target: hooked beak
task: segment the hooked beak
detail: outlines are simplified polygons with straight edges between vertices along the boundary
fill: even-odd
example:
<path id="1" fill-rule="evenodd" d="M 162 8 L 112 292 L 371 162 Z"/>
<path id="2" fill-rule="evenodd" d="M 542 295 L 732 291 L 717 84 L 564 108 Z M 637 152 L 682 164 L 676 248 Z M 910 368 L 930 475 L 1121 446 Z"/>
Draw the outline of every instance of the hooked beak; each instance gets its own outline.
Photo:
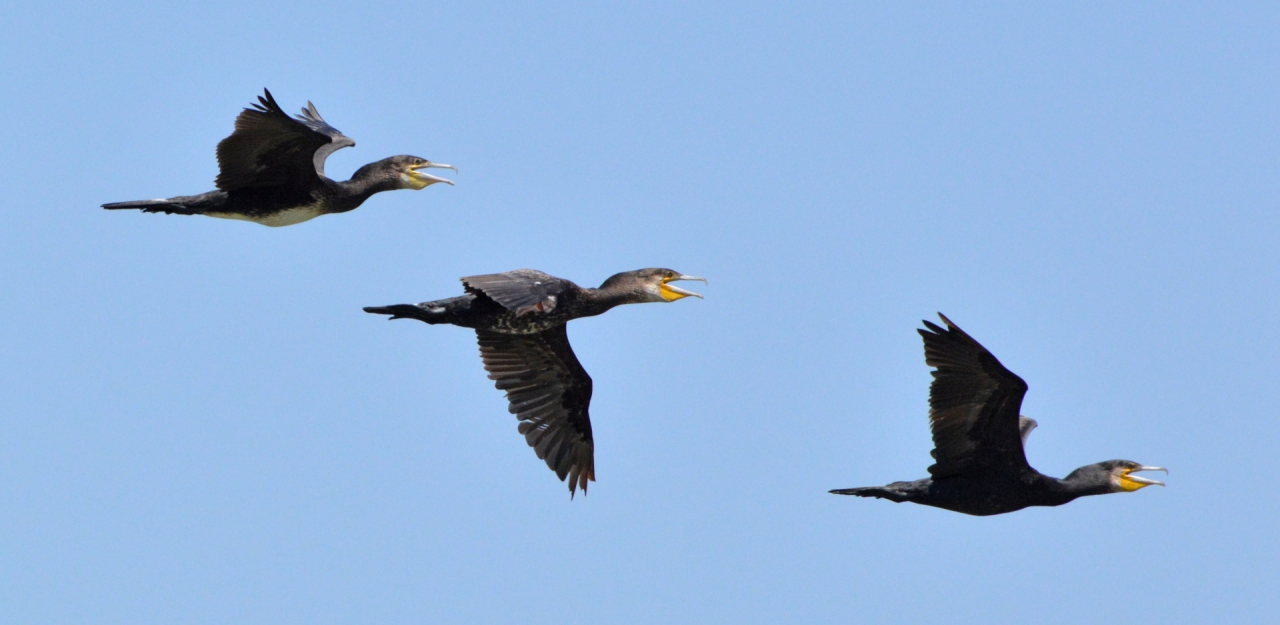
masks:
<path id="1" fill-rule="evenodd" d="M 432 168 L 449 169 L 457 173 L 457 168 L 451 165 L 435 163 L 428 161 L 422 164 L 409 166 L 410 176 L 419 182 L 423 183 L 423 187 L 436 183 L 445 183 L 453 186 L 455 183 L 447 179 L 435 176 L 419 170 Z"/>
<path id="2" fill-rule="evenodd" d="M 700 294 L 683 289 L 670 284 L 670 282 L 677 281 L 700 281 L 705 284 L 708 284 L 705 278 L 683 275 L 684 274 L 671 278 L 663 278 L 660 288 L 660 292 L 663 298 L 668 302 L 691 296 L 699 298 L 704 298 Z"/>
<path id="3" fill-rule="evenodd" d="M 1167 476 L 1168 472 L 1165 467 L 1145 466 L 1140 466 L 1136 468 L 1125 470 L 1120 479 L 1121 486 L 1124 490 L 1131 491 L 1137 490 L 1146 486 L 1155 485 L 1166 486 L 1163 482 L 1134 475 L 1135 472 L 1148 471 L 1163 471 Z"/>

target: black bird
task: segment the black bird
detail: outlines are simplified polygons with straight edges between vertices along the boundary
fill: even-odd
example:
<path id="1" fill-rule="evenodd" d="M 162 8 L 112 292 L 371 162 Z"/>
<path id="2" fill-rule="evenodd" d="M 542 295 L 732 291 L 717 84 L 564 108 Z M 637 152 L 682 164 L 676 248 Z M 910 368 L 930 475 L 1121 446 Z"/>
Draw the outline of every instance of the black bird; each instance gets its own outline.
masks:
<path id="1" fill-rule="evenodd" d="M 363 166 L 346 182 L 333 181 L 324 174 L 324 162 L 337 149 L 356 145 L 354 141 L 326 123 L 310 101 L 300 116 L 290 118 L 266 89 L 258 102 L 237 116 L 233 133 L 218 144 L 217 154 L 220 170 L 215 182 L 217 190 L 197 195 L 104 204 L 104 209 L 139 209 L 145 212 L 207 216 L 250 221 L 273 227 L 297 224 L 325 214 L 347 212 L 358 207 L 373 194 L 396 189 L 421 189 L 436 183 L 454 183 L 419 170 L 435 168 L 457 169 L 449 165 L 433 163 L 420 157 L 405 155 L 394 156 Z"/>
<path id="2" fill-rule="evenodd" d="M 933 477 L 909 482 L 897 482 L 884 486 L 834 490 L 830 493 L 887 499 L 896 502 L 911 502 L 979 516 L 1001 514 L 1033 506 L 1059 506 L 1082 496 L 1134 491 L 1159 482 L 1132 474 L 1141 471 L 1167 471 L 1161 467 L 1144 466 L 1128 460 L 1111 460 L 1081 467 L 1062 479 L 1045 476 L 1029 466 L 1024 453 L 1024 441 L 1037 422 L 1019 415 L 1022 400 L 1029 386 L 1006 368 L 986 349 L 939 312 L 947 330 L 925 320 L 926 330 L 918 330 L 924 340 L 926 364 L 935 368 L 930 391 L 930 419 L 934 443 L 932 455 L 936 461 L 928 470 Z"/>
<path id="3" fill-rule="evenodd" d="M 510 412 L 520 420 L 518 432 L 563 482 L 567 477 L 571 498 L 580 486 L 586 494 L 588 481 L 594 481 L 594 446 L 588 410 L 592 392 L 592 380 L 575 355 L 567 338 L 566 323 L 574 319 L 599 315 L 618 305 L 652 302 L 670 302 L 690 296 L 703 297 L 670 284 L 675 281 L 706 279 L 684 275 L 669 269 L 653 268 L 619 273 L 607 279 L 599 288 L 582 288 L 572 282 L 530 269 L 461 278 L 467 295 L 422 303 L 363 308 L 365 312 L 391 315 L 390 319 L 413 318 L 432 324 L 450 324 L 476 330 L 483 365 L 497 388 L 506 392 Z"/>

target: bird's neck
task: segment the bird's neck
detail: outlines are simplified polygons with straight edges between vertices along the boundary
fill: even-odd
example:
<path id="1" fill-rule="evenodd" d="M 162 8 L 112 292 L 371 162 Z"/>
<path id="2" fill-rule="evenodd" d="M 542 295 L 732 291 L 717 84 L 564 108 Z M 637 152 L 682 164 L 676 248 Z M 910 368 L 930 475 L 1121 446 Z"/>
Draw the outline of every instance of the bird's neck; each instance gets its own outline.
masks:
<path id="1" fill-rule="evenodd" d="M 612 289 L 605 286 L 599 288 L 590 288 L 582 289 L 580 296 L 583 302 L 584 316 L 592 316 L 601 314 L 617 306 L 628 304 L 641 303 L 645 301 L 639 293 L 630 290 L 620 289 Z"/>
<path id="2" fill-rule="evenodd" d="M 375 172 L 370 172 L 363 168 L 356 171 L 350 180 L 336 184 L 342 187 L 346 196 L 356 201 L 357 206 L 376 193 L 399 189 L 398 179 L 379 175 Z"/>
<path id="3" fill-rule="evenodd" d="M 1099 483 L 1094 479 L 1090 479 L 1091 476 L 1082 476 L 1074 473 L 1063 479 L 1045 477 L 1050 492 L 1064 498 L 1062 504 L 1080 497 L 1111 493 L 1108 483 Z"/>

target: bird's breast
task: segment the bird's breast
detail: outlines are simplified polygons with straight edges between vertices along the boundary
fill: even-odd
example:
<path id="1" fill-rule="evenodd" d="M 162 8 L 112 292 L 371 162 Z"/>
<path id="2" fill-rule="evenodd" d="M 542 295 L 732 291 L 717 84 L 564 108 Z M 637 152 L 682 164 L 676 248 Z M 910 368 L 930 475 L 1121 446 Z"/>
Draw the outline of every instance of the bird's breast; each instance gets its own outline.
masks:
<path id="1" fill-rule="evenodd" d="M 271 227 L 280 227 L 292 225 L 308 221 L 328 212 L 322 204 L 307 205 L 289 208 L 265 214 L 255 214 L 233 213 L 226 212 L 220 213 L 211 212 L 205 214 L 212 217 L 248 221 Z"/>

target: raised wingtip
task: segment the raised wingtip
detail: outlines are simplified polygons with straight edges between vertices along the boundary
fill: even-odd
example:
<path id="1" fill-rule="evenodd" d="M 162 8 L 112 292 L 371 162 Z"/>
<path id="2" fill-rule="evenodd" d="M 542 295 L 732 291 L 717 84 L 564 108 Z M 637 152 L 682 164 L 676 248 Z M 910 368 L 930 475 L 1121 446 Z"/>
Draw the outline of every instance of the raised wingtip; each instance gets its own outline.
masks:
<path id="1" fill-rule="evenodd" d="M 302 109 L 302 118 L 315 121 L 324 121 L 312 102 L 308 99 L 307 106 Z M 355 145 L 353 141 L 351 145 Z"/>
<path id="2" fill-rule="evenodd" d="M 260 104 L 254 106 L 258 106 L 268 112 L 283 112 L 269 90 L 264 87 L 263 93 L 264 95 L 258 97 Z"/>
<path id="3" fill-rule="evenodd" d="M 940 335 L 946 333 L 943 328 L 928 320 L 922 320 L 922 323 L 925 325 L 926 329 L 918 329 L 917 331 L 922 335 Z"/>
<path id="4" fill-rule="evenodd" d="M 946 329 L 926 319 L 921 321 L 932 334 L 942 335 L 947 334 L 950 332 L 955 332 L 967 336 L 967 334 L 942 313 L 938 312 L 938 317 L 945 323 Z M 923 335 L 929 334 L 924 330 L 917 330 Z"/>

